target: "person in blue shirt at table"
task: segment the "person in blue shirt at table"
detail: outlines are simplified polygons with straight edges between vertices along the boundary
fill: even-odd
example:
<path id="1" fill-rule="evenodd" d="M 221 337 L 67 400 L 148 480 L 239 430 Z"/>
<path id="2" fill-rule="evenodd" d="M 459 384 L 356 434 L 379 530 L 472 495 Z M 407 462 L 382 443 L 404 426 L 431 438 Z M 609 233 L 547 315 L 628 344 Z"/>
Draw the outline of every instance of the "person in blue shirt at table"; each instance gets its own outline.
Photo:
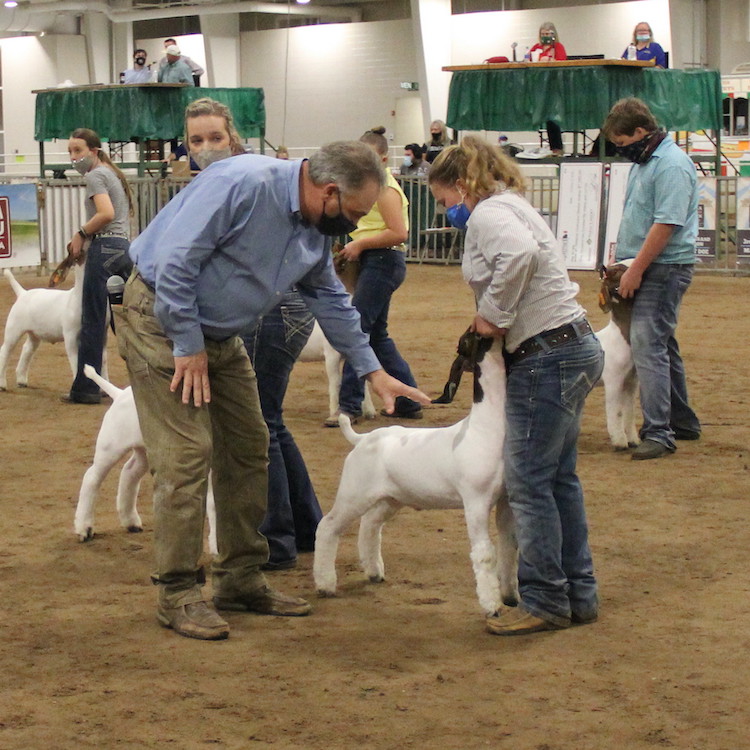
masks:
<path id="1" fill-rule="evenodd" d="M 639 22 L 634 29 L 631 43 L 636 47 L 636 59 L 642 61 L 654 60 L 656 67 L 664 69 L 668 67 L 665 53 L 661 46 L 653 40 L 653 32 L 650 26 L 647 22 Z M 624 59 L 628 59 L 628 49 L 626 48 L 621 57 Z"/>
<path id="2" fill-rule="evenodd" d="M 165 206 L 133 244 L 131 255 L 136 265 L 125 287 L 123 306 L 116 310 L 120 352 L 126 361 L 154 483 L 154 510 L 156 569 L 153 578 L 159 589 L 157 616 L 160 623 L 181 635 L 206 640 L 226 639 L 230 628 L 215 609 L 287 616 L 308 615 L 311 606 L 304 600 L 269 589 L 261 568 L 269 559 L 268 542 L 259 530 L 266 511 L 268 487 L 268 431 L 262 414 L 253 370 L 240 334 L 275 307 L 294 284 L 329 340 L 392 410 L 399 394 L 429 404 L 427 395 L 385 374 L 361 329 L 359 316 L 333 269 L 329 237 L 349 233 L 375 203 L 386 180 L 380 161 L 369 147 L 359 142 L 334 142 L 302 161 L 286 161 L 263 156 L 240 155 L 211 164 Z M 205 506 L 209 469 L 215 498 L 218 553 L 212 564 L 214 606 L 204 600 L 201 585 Z"/>
<path id="3" fill-rule="evenodd" d="M 639 384 L 643 424 L 640 431 L 641 443 L 630 456 L 637 460 L 660 458 L 676 451 L 675 440 L 694 440 L 700 438 L 701 424 L 689 403 L 684 365 L 675 336 L 682 299 L 692 280 L 696 255 L 695 247 L 698 228 L 698 190 L 695 164 L 658 125 L 647 105 L 638 98 L 627 98 L 614 103 L 601 132 L 618 147 L 618 152 L 634 163 L 629 175 L 622 218 L 616 242 L 616 261 L 635 259 L 620 280 L 619 293 L 625 299 L 633 299 L 630 341 Z"/>
<path id="4" fill-rule="evenodd" d="M 147 52 L 143 49 L 136 49 L 133 54 L 133 68 L 124 71 L 122 83 L 127 84 L 134 84 L 151 83 L 153 76 L 150 67 L 146 64 L 147 58 Z"/>

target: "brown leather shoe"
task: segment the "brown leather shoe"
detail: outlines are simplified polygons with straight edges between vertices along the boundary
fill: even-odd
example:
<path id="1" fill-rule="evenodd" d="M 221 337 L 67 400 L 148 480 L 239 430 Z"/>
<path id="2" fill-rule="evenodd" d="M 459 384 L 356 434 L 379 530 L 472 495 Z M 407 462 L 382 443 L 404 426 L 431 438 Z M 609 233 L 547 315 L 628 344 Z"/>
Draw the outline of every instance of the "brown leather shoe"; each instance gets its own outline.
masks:
<path id="1" fill-rule="evenodd" d="M 227 638 L 229 634 L 229 626 L 218 614 L 210 603 L 205 601 L 200 601 L 173 608 L 167 608 L 160 604 L 157 610 L 157 618 L 164 627 L 170 628 L 180 635 L 187 637 L 205 640 L 222 640 Z"/>
<path id="2" fill-rule="evenodd" d="M 214 597 L 213 601 L 217 609 L 222 610 L 246 612 L 252 612 L 260 614 L 280 616 L 307 616 L 311 610 L 311 606 L 305 599 L 286 595 L 267 586 L 264 586 L 254 592 L 233 598 Z"/>
<path id="3" fill-rule="evenodd" d="M 504 608 L 497 613 L 486 618 L 486 630 L 492 634 L 504 636 L 521 635 L 544 631 L 561 629 L 568 626 L 561 626 L 533 615 L 520 607 Z"/>

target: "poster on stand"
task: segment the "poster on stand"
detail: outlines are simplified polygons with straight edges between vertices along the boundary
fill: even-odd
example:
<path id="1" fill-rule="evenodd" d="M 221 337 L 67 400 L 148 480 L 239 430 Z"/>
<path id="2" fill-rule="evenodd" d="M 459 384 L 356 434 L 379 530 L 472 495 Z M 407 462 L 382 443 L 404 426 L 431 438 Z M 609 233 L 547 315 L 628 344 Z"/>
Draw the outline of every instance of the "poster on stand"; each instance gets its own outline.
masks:
<path id="1" fill-rule="evenodd" d="M 737 177 L 736 198 L 737 202 L 736 211 L 737 245 L 737 262 L 743 264 L 750 263 L 750 177 Z"/>
<path id="2" fill-rule="evenodd" d="M 32 183 L 25 184 L 12 184 L 0 185 L 0 268 L 39 265 L 41 256 L 40 252 L 39 225 L 36 190 L 36 185 Z"/>
<path id="3" fill-rule="evenodd" d="M 698 177 L 698 232 L 696 242 L 696 263 L 716 260 L 717 251 L 717 237 L 716 218 L 717 196 L 717 183 L 715 177 Z"/>
<path id="4" fill-rule="evenodd" d="M 633 164 L 629 163 L 610 163 L 609 168 L 609 177 L 606 216 L 606 228 L 604 246 L 604 258 L 603 262 L 607 265 L 614 263 L 617 237 L 623 214 L 628 177 Z"/>
<path id="5" fill-rule="evenodd" d="M 596 269 L 598 260 L 599 232 L 602 197 L 603 169 L 601 163 L 588 163 L 586 164 L 562 164 L 560 168 L 558 213 L 557 224 L 557 238 L 563 248 L 567 269 L 586 270 Z"/>

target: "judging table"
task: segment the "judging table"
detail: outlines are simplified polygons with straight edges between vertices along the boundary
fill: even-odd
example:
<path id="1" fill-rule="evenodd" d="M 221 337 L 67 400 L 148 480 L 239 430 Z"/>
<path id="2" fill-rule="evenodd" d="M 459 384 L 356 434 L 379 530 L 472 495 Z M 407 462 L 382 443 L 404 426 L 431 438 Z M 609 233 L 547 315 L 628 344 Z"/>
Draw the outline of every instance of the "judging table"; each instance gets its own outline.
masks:
<path id="1" fill-rule="evenodd" d="M 32 91 L 36 95 L 35 140 L 39 141 L 42 173 L 58 165 L 44 165 L 44 142 L 53 139 L 67 139 L 75 128 L 86 127 L 95 130 L 103 140 L 139 143 L 139 161 L 136 165 L 142 175 L 145 166 L 144 143 L 151 140 L 164 141 L 182 138 L 184 131 L 184 110 L 188 103 L 202 97 L 209 97 L 227 105 L 231 111 L 237 131 L 242 138 L 260 137 L 262 150 L 265 133 L 264 91 L 260 88 L 198 88 L 185 84 L 148 83 L 125 85 L 90 85 Z"/>
<path id="2" fill-rule="evenodd" d="M 477 65 L 447 66 L 441 69 L 452 73 L 446 121 L 451 128 L 459 130 L 523 131 L 543 129 L 547 120 L 557 121 L 563 130 L 578 131 L 600 128 L 612 105 L 622 97 L 636 96 L 646 102 L 659 123 L 668 129 L 689 131 L 712 130 L 716 132 L 717 144 L 722 123 L 722 90 L 719 71 L 656 69 L 651 61 L 587 59 L 550 62 L 486 63 Z"/>

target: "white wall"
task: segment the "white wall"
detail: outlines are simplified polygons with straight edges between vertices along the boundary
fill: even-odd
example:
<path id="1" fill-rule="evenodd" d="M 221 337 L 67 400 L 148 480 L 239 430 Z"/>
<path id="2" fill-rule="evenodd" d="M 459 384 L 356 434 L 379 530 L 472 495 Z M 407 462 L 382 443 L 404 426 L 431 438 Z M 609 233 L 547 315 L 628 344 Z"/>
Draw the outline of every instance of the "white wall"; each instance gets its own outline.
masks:
<path id="1" fill-rule="evenodd" d="M 631 39 L 633 29 L 639 21 L 648 21 L 654 32 L 655 39 L 668 51 L 671 47 L 671 33 L 669 9 L 669 0 L 636 0 L 632 2 L 571 7 L 551 10 L 547 9 L 463 14 L 452 17 L 452 65 L 463 65 L 479 63 L 492 56 L 505 55 L 512 61 L 512 42 L 518 42 L 517 55 L 520 61 L 526 49 L 538 41 L 538 29 L 543 22 L 552 21 L 556 26 L 560 39 L 569 55 L 604 54 L 606 58 L 619 58 Z"/>
<path id="2" fill-rule="evenodd" d="M 398 98 L 414 96 L 399 87 L 401 81 L 416 81 L 416 61 L 410 20 L 309 26 L 289 29 L 245 32 L 241 35 L 241 86 L 264 88 L 267 120 L 267 138 L 274 145 L 281 143 L 296 147 L 316 147 L 332 140 L 356 138 L 373 126 L 384 125 L 392 135 Z M 424 139 L 421 129 L 410 140 Z"/>
<path id="3" fill-rule="evenodd" d="M 84 37 L 76 35 L 48 35 L 41 38 L 35 36 L 19 37 L 0 40 L 0 53 L 2 57 L 3 83 L 3 101 L 6 153 L 26 155 L 25 162 L 9 161 L 6 170 L 9 174 L 31 172 L 29 161 L 34 160 L 36 164 L 34 170 L 38 175 L 38 144 L 34 141 L 35 97 L 30 91 L 37 89 L 51 88 L 68 79 L 77 83 L 89 83 L 87 77 L 87 60 Z M 67 143 L 51 149 L 59 148 L 66 153 Z M 13 75 L 12 71 L 23 71 L 23 75 Z"/>

